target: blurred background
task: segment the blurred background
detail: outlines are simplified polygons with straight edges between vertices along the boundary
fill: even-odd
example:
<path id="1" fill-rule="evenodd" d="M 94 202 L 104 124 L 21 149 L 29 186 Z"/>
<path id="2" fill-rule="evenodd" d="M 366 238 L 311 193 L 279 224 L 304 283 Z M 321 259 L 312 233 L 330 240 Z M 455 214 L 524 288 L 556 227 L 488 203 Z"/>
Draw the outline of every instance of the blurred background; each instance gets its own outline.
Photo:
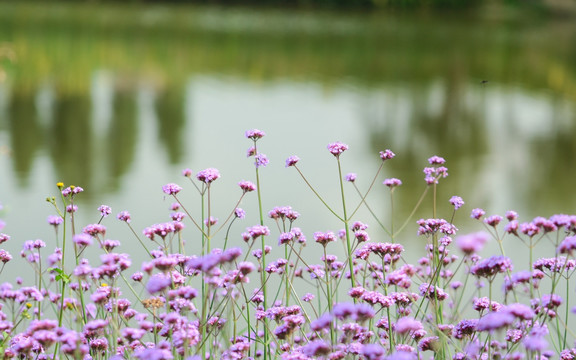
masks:
<path id="1" fill-rule="evenodd" d="M 78 196 L 80 226 L 99 221 L 98 205 L 111 205 L 114 213 L 130 210 L 137 233 L 150 224 L 167 221 L 171 199 L 164 197 L 160 186 L 173 181 L 185 186 L 182 197 L 192 210 L 199 210 L 198 196 L 181 175 L 181 169 L 219 168 L 223 177 L 214 185 L 214 216 L 225 219 L 241 193 L 235 184 L 242 179 L 255 181 L 252 159 L 245 157 L 251 142 L 243 137 L 246 129 L 259 128 L 269 134 L 259 142 L 260 150 L 270 158 L 270 166 L 261 170 L 265 209 L 289 204 L 303 216 L 296 222 L 311 239 L 313 231 L 336 231 L 342 226 L 322 206 L 293 169 L 284 168 L 284 159 L 298 154 L 302 171 L 331 205 L 340 210 L 336 162 L 326 149 L 328 142 L 343 141 L 351 147 L 342 157 L 344 172 L 358 172 L 358 186 L 365 191 L 380 163 L 378 152 L 390 147 L 398 156 L 387 163 L 368 202 L 385 224 L 402 224 L 425 188 L 423 169 L 431 155 L 445 156 L 450 175 L 439 186 L 439 216 L 452 216 L 448 198 L 457 194 L 467 202 L 454 222 L 464 231 L 483 228 L 469 218 L 471 208 L 484 207 L 489 215 L 515 209 L 524 221 L 557 213 L 575 213 L 576 140 L 576 0 L 446 0 L 158 1 L 0 1 L 0 199 L 5 229 L 13 238 L 6 246 L 16 257 L 24 240 L 42 238 L 53 247 L 54 233 L 44 219 L 55 211 L 44 199 L 57 194 L 56 181 L 82 186 L 86 191 Z M 420 251 L 423 240 L 416 238 L 415 219 L 432 216 L 430 195 L 398 240 Z M 109 227 L 108 237 L 123 241 L 125 253 L 135 241 L 127 228 L 111 217 L 103 222 Z M 257 202 L 253 193 L 241 205 L 250 215 L 232 230 L 235 242 L 245 227 L 256 224 Z M 364 208 L 354 219 L 368 222 L 373 240 L 389 240 Z M 381 183 L 387 177 L 400 178 L 404 184 L 395 191 L 395 213 L 390 212 L 389 192 Z M 348 185 L 351 208 L 360 200 Z M 192 244 L 199 239 L 190 228 L 187 241 Z"/>

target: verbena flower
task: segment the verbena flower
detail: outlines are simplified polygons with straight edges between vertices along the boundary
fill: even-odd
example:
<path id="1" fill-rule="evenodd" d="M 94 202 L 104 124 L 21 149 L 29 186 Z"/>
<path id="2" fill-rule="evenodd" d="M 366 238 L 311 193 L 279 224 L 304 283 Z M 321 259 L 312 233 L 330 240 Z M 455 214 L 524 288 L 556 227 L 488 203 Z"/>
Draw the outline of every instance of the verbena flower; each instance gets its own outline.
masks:
<path id="1" fill-rule="evenodd" d="M 485 215 L 485 211 L 484 210 L 479 208 L 476 208 L 472 210 L 471 214 L 471 218 L 477 219 L 477 220 L 481 218 L 481 217 Z"/>
<path id="2" fill-rule="evenodd" d="M 399 186 L 402 185 L 402 181 L 400 179 L 394 178 L 388 178 L 390 179 L 385 179 L 383 182 L 383 184 L 390 188 L 394 188 Z"/>
<path id="3" fill-rule="evenodd" d="M 452 206 L 453 204 L 455 211 L 464 205 L 464 202 L 462 198 L 458 196 L 452 196 L 449 201 Z"/>
<path id="4" fill-rule="evenodd" d="M 336 157 L 339 157 L 344 151 L 348 150 L 349 146 L 345 144 L 340 142 L 335 142 L 327 145 L 327 149 L 328 149 L 330 153 Z"/>
<path id="5" fill-rule="evenodd" d="M 98 209 L 98 211 L 100 211 L 102 217 L 106 217 L 111 214 L 111 210 L 112 211 L 110 207 L 106 205 L 101 205 Z"/>
<path id="6" fill-rule="evenodd" d="M 127 211 L 123 211 L 117 214 L 117 219 L 121 221 L 123 221 L 127 223 L 130 223 L 131 219 L 130 213 Z"/>
<path id="7" fill-rule="evenodd" d="M 249 192 L 255 191 L 256 189 L 256 185 L 253 183 L 249 181 L 244 181 L 239 182 L 238 185 L 242 190 L 244 193 Z"/>
<path id="8" fill-rule="evenodd" d="M 179 193 L 182 189 L 180 186 L 174 183 L 170 183 L 165 185 L 162 187 L 163 192 L 168 195 L 175 195 Z"/>
<path id="9" fill-rule="evenodd" d="M 250 129 L 252 130 L 247 130 L 245 133 L 246 138 L 252 139 L 252 140 L 256 141 L 266 135 L 265 132 L 257 129 Z"/>
<path id="10" fill-rule="evenodd" d="M 480 261 L 471 267 L 470 272 L 475 275 L 480 277 L 491 278 L 498 273 L 502 273 L 513 270 L 511 259 L 505 256 L 497 255 Z"/>
<path id="11" fill-rule="evenodd" d="M 296 165 L 300 159 L 298 156 L 292 155 L 294 156 L 291 156 L 286 159 L 286 163 L 285 167 L 290 167 Z"/>
<path id="12" fill-rule="evenodd" d="M 349 173 L 345 176 L 345 180 L 349 182 L 354 182 L 356 180 L 357 176 L 357 174 L 355 173 Z"/>
<path id="13" fill-rule="evenodd" d="M 220 178 L 220 174 L 218 170 L 214 168 L 207 168 L 197 173 L 196 176 L 197 180 L 198 180 L 207 184 L 211 183 L 219 178 Z"/>
<path id="14" fill-rule="evenodd" d="M 243 209 L 239 208 L 236 208 L 234 211 L 234 213 L 237 218 L 244 219 L 246 215 L 246 213 Z"/>
<path id="15" fill-rule="evenodd" d="M 394 158 L 396 156 L 391 150 L 387 149 L 384 151 L 380 151 L 380 158 L 384 161 Z"/>
<path id="16" fill-rule="evenodd" d="M 485 232 L 478 232 L 460 236 L 455 239 L 456 246 L 463 252 L 467 255 L 469 255 L 480 252 L 484 246 L 490 238 L 489 234 Z"/>
<path id="17" fill-rule="evenodd" d="M 49 217 L 48 215 L 47 221 L 49 224 L 56 227 L 63 223 L 63 220 L 61 216 L 55 215 L 50 215 Z"/>
<path id="18" fill-rule="evenodd" d="M 269 160 L 266 155 L 262 153 L 259 153 L 255 155 L 255 163 L 256 168 L 265 167 L 269 164 Z"/>

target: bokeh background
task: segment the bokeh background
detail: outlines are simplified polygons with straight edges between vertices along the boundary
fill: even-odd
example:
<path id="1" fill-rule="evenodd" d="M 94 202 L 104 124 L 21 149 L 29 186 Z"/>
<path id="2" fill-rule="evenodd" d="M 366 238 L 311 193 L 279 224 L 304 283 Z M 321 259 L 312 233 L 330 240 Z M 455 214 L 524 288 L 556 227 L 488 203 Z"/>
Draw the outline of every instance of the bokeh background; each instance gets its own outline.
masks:
<path id="1" fill-rule="evenodd" d="M 150 224 L 168 221 L 171 199 L 164 196 L 160 186 L 173 181 L 185 186 L 182 198 L 196 214 L 200 204 L 193 188 L 181 174 L 181 169 L 219 168 L 223 177 L 214 185 L 213 215 L 224 220 L 241 193 L 235 184 L 241 180 L 255 181 L 252 160 L 245 156 L 250 143 L 243 131 L 257 127 L 268 134 L 258 145 L 270 159 L 270 166 L 261 169 L 264 209 L 291 204 L 302 216 L 297 223 L 311 239 L 313 231 L 337 231 L 342 225 L 328 213 L 293 169 L 283 167 L 286 157 L 298 154 L 302 171 L 332 207 L 340 209 L 336 163 L 325 147 L 329 142 L 342 141 L 351 147 L 342 157 L 344 172 L 358 172 L 358 186 L 366 190 L 380 162 L 378 152 L 390 147 L 398 156 L 387 163 L 368 202 L 386 225 L 403 223 L 425 188 L 423 169 L 431 155 L 445 156 L 450 176 L 440 182 L 438 216 L 452 216 L 448 199 L 457 194 L 467 202 L 454 221 L 465 232 L 483 228 L 469 217 L 470 209 L 482 206 L 490 215 L 516 209 L 523 221 L 559 213 L 575 213 L 576 143 L 576 6 L 574 1 L 318 1 L 293 2 L 194 2 L 4 1 L 0 2 L 0 199 L 5 229 L 13 238 L 6 246 L 16 258 L 24 241 L 41 238 L 54 247 L 54 232 L 44 220 L 55 211 L 44 199 L 57 194 L 56 181 L 82 186 L 86 191 L 77 197 L 79 226 L 99 221 L 98 205 L 107 204 L 116 212 L 130 210 L 137 233 Z M 409 254 L 421 254 L 423 240 L 416 236 L 415 219 L 432 216 L 430 195 L 397 240 L 405 244 Z M 110 238 L 123 241 L 123 251 L 139 256 L 132 233 L 112 216 L 104 221 Z M 244 228 L 256 224 L 257 202 L 253 193 L 241 205 L 248 213 L 247 219 L 234 225 L 232 241 L 237 243 Z M 385 177 L 398 177 L 405 183 L 395 191 L 395 212 L 391 214 L 388 190 L 381 184 Z M 389 240 L 364 208 L 356 218 L 368 223 L 373 241 Z M 346 190 L 351 208 L 360 200 L 349 185 Z M 200 239 L 191 230 L 186 239 L 191 247 Z"/>

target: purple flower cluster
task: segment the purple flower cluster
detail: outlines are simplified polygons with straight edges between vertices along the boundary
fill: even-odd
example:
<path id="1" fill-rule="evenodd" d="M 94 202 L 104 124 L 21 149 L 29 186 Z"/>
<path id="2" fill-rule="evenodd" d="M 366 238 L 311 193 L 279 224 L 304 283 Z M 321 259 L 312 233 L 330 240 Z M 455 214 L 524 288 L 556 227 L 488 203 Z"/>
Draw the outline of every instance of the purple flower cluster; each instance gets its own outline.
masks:
<path id="1" fill-rule="evenodd" d="M 348 150 L 349 146 L 345 144 L 340 142 L 335 142 L 327 145 L 327 148 L 331 154 L 338 158 L 344 151 Z"/>
<path id="2" fill-rule="evenodd" d="M 218 170 L 214 168 L 207 168 L 197 173 L 196 176 L 197 180 L 198 180 L 206 184 L 210 184 L 221 176 Z"/>
<path id="3" fill-rule="evenodd" d="M 99 223 L 88 225 L 70 238 L 77 264 L 71 267 L 64 247 L 45 254 L 43 240 L 25 241 L 21 253 L 37 275 L 34 286 L 26 286 L 23 279 L 0 284 L 0 327 L 5 358 L 36 359 L 62 358 L 97 359 L 176 359 L 199 360 L 207 357 L 224 359 L 277 358 L 284 360 L 339 359 L 393 360 L 429 358 L 482 359 L 560 358 L 576 360 L 576 349 L 562 338 L 569 316 L 569 293 L 563 298 L 554 290 L 574 286 L 571 277 L 576 269 L 576 217 L 562 214 L 520 223 L 516 212 L 485 217 L 485 210 L 475 208 L 471 214 L 487 231 L 455 237 L 455 246 L 466 255 L 461 260 L 451 253 L 452 238 L 458 230 L 452 221 L 436 218 L 417 220 L 418 234 L 426 237 L 422 255 L 414 265 L 406 262 L 403 244 L 369 240 L 368 225 L 357 220 L 338 232 L 314 232 L 315 245 L 322 252 L 317 263 L 310 261 L 315 252 L 306 250 L 306 236 L 292 223 L 301 216 L 289 206 L 274 207 L 262 221 L 276 225 L 277 232 L 262 223 L 248 228 L 242 235 L 242 248 L 226 248 L 230 236 L 198 227 L 198 233 L 184 233 L 183 220 L 214 226 L 217 221 L 214 210 L 197 222 L 191 213 L 179 212 L 182 204 L 176 203 L 170 206 L 172 222 L 151 225 L 142 232 L 155 243 L 142 244 L 150 258 L 126 275 L 133 263 L 127 254 L 116 252 L 121 242 L 105 238 L 107 228 Z M 535 257 L 528 269 L 513 273 L 512 261 L 503 255 L 481 254 L 491 236 L 503 247 L 524 243 L 531 252 L 549 237 L 554 247 L 552 257 Z M 447 174 L 443 157 L 428 158 L 427 183 L 434 184 Z M 256 158 L 257 166 L 265 166 L 268 158 L 257 152 L 256 141 L 265 135 L 256 129 L 245 132 L 254 143 L 248 153 Z M 196 178 L 207 186 L 220 177 L 217 169 L 207 169 L 198 173 Z M 64 206 L 77 209 L 70 198 L 82 188 L 58 186 L 65 195 Z M 138 302 L 124 297 L 120 279 L 129 281 L 131 293 L 138 294 Z M 346 144 L 334 143 L 327 147 L 336 158 L 349 148 Z M 175 195 L 182 189 L 174 183 L 163 186 L 164 194 Z M 237 184 L 244 193 L 256 190 L 255 184 L 245 180 Z M 1 272 L 12 257 L 6 250 L 0 250 Z M 237 207 L 221 227 L 246 214 Z M 48 221 L 52 227 L 74 219 L 57 216 Z M 265 244 L 269 235 L 277 236 L 279 250 Z M 457 211 L 465 201 L 454 195 L 449 202 Z M 334 244 L 335 253 L 328 253 L 328 243 L 353 238 L 353 242 Z M 100 222 L 112 212 L 107 205 L 100 206 Z M 86 254 L 100 254 L 100 264 L 81 257 Z M 380 152 L 381 161 L 392 159 L 395 154 L 388 150 Z M 383 182 L 392 189 L 402 182 L 392 177 Z M 286 167 L 293 166 L 300 160 L 293 155 L 286 160 Z M 130 213 L 123 211 L 116 218 L 130 223 Z M 501 292 L 494 278 L 503 273 Z M 263 240 L 262 248 L 253 248 L 258 238 Z M 356 174 L 348 174 L 345 180 L 355 182 Z M 0 244 L 11 238 L 1 233 Z M 183 176 L 192 177 L 192 170 L 186 169 Z M 472 319 L 462 317 L 471 311 L 474 315 Z M 308 292 L 299 293 L 301 283 Z M 531 254 L 541 255 L 539 248 Z M 497 229 L 504 220 L 506 227 Z"/>
<path id="4" fill-rule="evenodd" d="M 497 255 L 480 261 L 470 268 L 470 272 L 475 275 L 479 277 L 492 278 L 499 273 L 503 273 L 511 271 L 513 267 L 511 259 L 505 256 L 499 256 Z"/>

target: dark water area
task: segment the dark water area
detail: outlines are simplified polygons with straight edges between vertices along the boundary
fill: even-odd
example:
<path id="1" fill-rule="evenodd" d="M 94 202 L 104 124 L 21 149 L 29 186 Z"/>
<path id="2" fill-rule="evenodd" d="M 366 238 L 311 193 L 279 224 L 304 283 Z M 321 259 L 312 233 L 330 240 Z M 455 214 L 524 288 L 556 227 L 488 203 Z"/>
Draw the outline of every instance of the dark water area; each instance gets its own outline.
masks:
<path id="1" fill-rule="evenodd" d="M 109 204 L 115 212 L 130 210 L 136 230 L 168 219 L 170 200 L 165 198 L 160 187 L 169 182 L 185 183 L 180 170 L 217 167 L 223 175 L 214 193 L 215 211 L 223 219 L 238 197 L 237 181 L 254 179 L 252 160 L 245 157 L 250 142 L 242 136 L 247 129 L 260 128 L 268 133 L 259 145 L 272 161 L 262 172 L 265 209 L 290 204 L 303 215 L 299 225 L 306 232 L 337 230 L 341 226 L 312 194 L 294 170 L 283 167 L 286 157 L 300 155 L 302 170 L 333 207 L 339 206 L 339 188 L 334 160 L 326 150 L 327 143 L 341 140 L 351 147 L 342 157 L 344 172 L 357 172 L 359 188 L 367 189 L 380 162 L 378 152 L 390 147 L 398 156 L 386 164 L 369 204 L 388 223 L 402 224 L 426 187 L 422 170 L 429 156 L 445 156 L 450 176 L 442 180 L 438 192 L 439 215 L 450 217 L 449 197 L 461 195 L 466 202 L 456 224 L 465 230 L 481 227 L 468 218 L 471 208 L 482 207 L 490 214 L 515 209 L 526 222 L 537 216 L 576 212 L 574 188 L 576 144 L 576 32 L 571 19 L 517 15 L 510 9 L 489 16 L 457 13 L 425 15 L 408 13 L 308 11 L 200 6 L 149 6 L 55 3 L 49 5 L 2 2 L 0 6 L 0 195 L 6 232 L 13 236 L 11 251 L 17 253 L 24 240 L 55 237 L 44 219 L 54 212 L 44 199 L 56 193 L 56 181 L 82 186 L 86 190 L 79 198 L 78 223 L 98 222 L 98 205 Z M 415 219 L 432 216 L 430 195 L 400 238 L 407 243 L 417 243 Z M 395 191 L 395 210 L 391 219 L 388 190 L 381 184 L 385 177 L 401 178 L 403 185 Z M 114 219 L 107 219 L 111 237 L 133 243 L 132 234 Z M 256 223 L 255 196 L 242 203 L 250 215 L 236 232 Z M 198 200 L 189 184 L 186 198 L 193 205 Z M 372 238 L 388 240 L 374 223 Z M 365 208 L 357 216 L 372 224 L 371 216 Z M 359 200 L 352 188 L 346 188 L 352 203 Z"/>

